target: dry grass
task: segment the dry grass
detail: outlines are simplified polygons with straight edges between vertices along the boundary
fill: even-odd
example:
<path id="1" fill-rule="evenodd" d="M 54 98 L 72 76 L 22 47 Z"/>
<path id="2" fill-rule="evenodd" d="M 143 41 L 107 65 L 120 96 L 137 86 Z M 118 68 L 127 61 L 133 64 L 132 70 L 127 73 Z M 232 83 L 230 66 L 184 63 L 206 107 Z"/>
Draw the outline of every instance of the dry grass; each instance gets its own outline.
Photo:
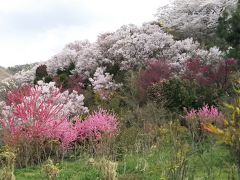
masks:
<path id="1" fill-rule="evenodd" d="M 0 68 L 0 81 L 10 76 L 10 73 L 7 72 L 7 70 L 1 67 Z"/>

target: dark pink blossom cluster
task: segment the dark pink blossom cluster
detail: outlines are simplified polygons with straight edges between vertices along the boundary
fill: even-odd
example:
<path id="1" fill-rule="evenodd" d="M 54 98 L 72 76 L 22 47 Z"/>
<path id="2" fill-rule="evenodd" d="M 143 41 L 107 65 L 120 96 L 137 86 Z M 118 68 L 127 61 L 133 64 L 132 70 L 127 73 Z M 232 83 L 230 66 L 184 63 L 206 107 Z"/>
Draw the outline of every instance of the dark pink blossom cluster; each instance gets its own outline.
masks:
<path id="1" fill-rule="evenodd" d="M 173 71 L 171 66 L 167 60 L 162 59 L 156 60 L 157 59 L 153 59 L 147 63 L 147 69 L 141 72 L 139 77 L 139 81 L 140 89 L 143 94 L 146 92 L 147 88 L 151 86 L 164 80 L 168 80 L 171 76 Z"/>
<path id="2" fill-rule="evenodd" d="M 186 62 L 185 66 L 185 70 L 183 75 L 183 79 L 195 80 L 199 85 L 204 86 L 210 86 L 214 84 L 216 84 L 218 87 L 223 88 L 227 85 L 228 79 L 230 75 L 233 65 L 237 64 L 236 63 L 236 60 L 232 59 L 227 59 L 217 64 L 212 64 L 206 65 L 202 63 L 200 59 L 190 59 Z"/>
<path id="3" fill-rule="evenodd" d="M 18 104 L 22 102 L 24 97 L 26 96 L 30 96 L 32 91 L 31 90 L 32 86 L 30 85 L 23 85 L 23 86 L 19 88 L 8 92 L 7 95 L 7 102 L 5 102 L 9 105 L 13 104 L 11 103 Z"/>
<path id="4" fill-rule="evenodd" d="M 13 146 L 22 141 L 28 141 L 30 142 L 35 140 L 43 142 L 48 139 L 57 139 L 61 140 L 64 146 L 70 143 L 62 140 L 66 139 L 64 132 L 69 129 L 71 125 L 67 117 L 62 110 L 63 105 L 56 105 L 52 100 L 57 98 L 59 94 L 56 93 L 55 96 L 48 99 L 44 99 L 41 95 L 41 91 L 35 88 L 27 88 L 28 92 L 28 96 L 25 96 L 24 93 L 19 93 L 19 91 L 16 91 L 9 93 L 10 100 L 12 103 L 11 109 L 9 111 L 8 119 L 1 119 L 0 123 L 3 129 L 4 135 L 4 142 L 8 145 Z M 13 99 L 14 101 L 17 97 L 18 103 L 14 103 Z"/>

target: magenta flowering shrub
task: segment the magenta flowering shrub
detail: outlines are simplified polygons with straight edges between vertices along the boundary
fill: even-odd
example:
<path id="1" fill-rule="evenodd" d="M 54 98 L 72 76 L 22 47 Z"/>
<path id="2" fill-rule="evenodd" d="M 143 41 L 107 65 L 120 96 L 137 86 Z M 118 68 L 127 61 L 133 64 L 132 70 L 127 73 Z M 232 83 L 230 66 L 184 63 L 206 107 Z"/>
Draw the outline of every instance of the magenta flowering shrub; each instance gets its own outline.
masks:
<path id="1" fill-rule="evenodd" d="M 206 125 L 210 124 L 220 126 L 222 126 L 224 122 L 224 116 L 217 108 L 213 106 L 209 107 L 210 106 L 206 105 L 205 106 L 197 110 L 193 109 L 187 112 L 187 113 L 184 118 L 185 118 L 188 129 L 189 129 L 193 139 L 195 142 L 199 142 L 203 141 L 206 137 Z"/>
<path id="2" fill-rule="evenodd" d="M 185 117 L 186 121 L 192 123 L 190 122 L 195 121 L 197 120 L 201 123 L 207 123 L 222 124 L 224 120 L 224 115 L 214 106 L 208 107 L 210 106 L 206 105 L 205 106 L 197 110 L 193 109 L 187 112 L 186 116 Z"/>
<path id="3" fill-rule="evenodd" d="M 117 116 L 113 113 L 108 112 L 107 110 L 99 109 L 100 110 L 96 111 L 85 120 L 83 121 L 77 121 L 75 125 L 75 127 L 78 133 L 78 137 L 82 140 L 89 139 L 94 139 L 98 140 L 101 139 L 102 135 L 102 134 L 106 134 L 110 137 L 114 135 L 116 133 L 118 125 L 118 121 Z"/>
<path id="4" fill-rule="evenodd" d="M 173 71 L 168 61 L 161 59 L 158 60 L 154 59 L 147 63 L 147 69 L 140 72 L 138 83 L 139 81 L 139 84 L 140 90 L 142 94 L 145 94 L 148 88 L 153 85 L 158 83 L 164 80 L 168 80 L 171 76 Z"/>
<path id="5" fill-rule="evenodd" d="M 217 87 L 221 88 L 225 88 L 227 87 L 231 71 L 232 70 L 234 65 L 236 65 L 236 60 L 232 59 L 227 59 L 223 61 L 216 64 L 205 64 L 199 59 L 189 59 L 185 64 L 185 70 L 183 74 L 183 79 L 187 79 L 192 81 L 194 80 L 201 86 L 208 87 L 213 85 L 217 85 Z"/>

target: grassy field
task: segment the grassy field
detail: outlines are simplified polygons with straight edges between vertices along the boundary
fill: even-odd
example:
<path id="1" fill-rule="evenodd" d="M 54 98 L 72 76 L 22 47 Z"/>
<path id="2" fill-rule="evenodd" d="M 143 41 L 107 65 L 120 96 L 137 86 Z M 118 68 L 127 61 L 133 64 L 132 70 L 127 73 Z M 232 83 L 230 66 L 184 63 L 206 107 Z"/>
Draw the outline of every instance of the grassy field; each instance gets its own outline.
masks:
<path id="1" fill-rule="evenodd" d="M 181 141 L 179 145 L 175 146 L 167 137 L 161 144 L 155 145 L 148 149 L 139 152 L 135 150 L 124 154 L 120 159 L 115 161 L 118 165 L 116 171 L 118 180 L 155 180 L 164 179 L 178 180 L 182 179 L 203 180 L 218 180 L 239 179 L 236 162 L 227 146 L 216 143 L 210 140 L 200 144 L 190 144 L 190 142 L 184 141 L 186 142 Z M 82 157 L 76 157 L 72 159 L 65 160 L 55 165 L 61 170 L 57 178 L 61 180 L 84 180 L 107 179 L 103 174 L 105 172 L 93 163 L 89 163 L 91 158 L 80 156 Z M 33 168 L 17 169 L 15 173 L 17 180 L 37 180 L 46 179 L 42 172 L 41 165 Z M 97 156 L 93 159 L 96 163 L 101 162 L 102 156 Z M 102 164 L 99 166 L 106 166 Z M 174 141 L 175 144 L 178 141 Z"/>
<path id="2" fill-rule="evenodd" d="M 131 154 L 127 155 L 122 161 L 118 162 L 118 170 L 117 168 L 118 179 L 127 180 L 133 179 L 140 180 L 148 180 L 170 179 L 182 179 L 177 175 L 178 167 L 177 163 L 175 169 L 171 167 L 169 159 L 171 151 L 165 151 L 153 150 L 144 154 Z M 231 161 L 231 157 L 228 151 L 222 146 L 216 146 L 207 152 L 195 154 L 194 156 L 187 158 L 186 175 L 184 175 L 184 179 L 215 179 L 217 180 L 238 179 L 237 172 L 235 168 L 235 164 Z M 67 180 L 65 179 L 76 180 L 85 180 L 104 179 L 103 175 L 99 169 L 89 164 L 87 159 L 79 159 L 81 160 L 69 161 L 64 161 L 57 166 L 61 169 L 58 179 Z M 47 178 L 41 173 L 41 167 L 38 167 L 22 169 L 16 171 L 16 180 L 39 180 Z"/>

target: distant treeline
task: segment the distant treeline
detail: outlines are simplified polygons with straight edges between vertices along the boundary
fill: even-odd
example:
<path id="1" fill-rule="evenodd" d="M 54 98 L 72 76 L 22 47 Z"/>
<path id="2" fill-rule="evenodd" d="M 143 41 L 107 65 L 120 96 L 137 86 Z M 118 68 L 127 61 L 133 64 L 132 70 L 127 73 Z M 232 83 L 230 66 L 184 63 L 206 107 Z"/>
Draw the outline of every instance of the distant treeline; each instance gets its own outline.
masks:
<path id="1" fill-rule="evenodd" d="M 10 72 L 9 73 L 13 74 L 17 74 L 16 73 L 21 71 L 24 70 L 28 70 L 32 68 L 33 66 L 37 64 L 38 63 L 34 63 L 30 64 L 17 65 L 10 67 L 9 67 L 6 69 Z"/>

